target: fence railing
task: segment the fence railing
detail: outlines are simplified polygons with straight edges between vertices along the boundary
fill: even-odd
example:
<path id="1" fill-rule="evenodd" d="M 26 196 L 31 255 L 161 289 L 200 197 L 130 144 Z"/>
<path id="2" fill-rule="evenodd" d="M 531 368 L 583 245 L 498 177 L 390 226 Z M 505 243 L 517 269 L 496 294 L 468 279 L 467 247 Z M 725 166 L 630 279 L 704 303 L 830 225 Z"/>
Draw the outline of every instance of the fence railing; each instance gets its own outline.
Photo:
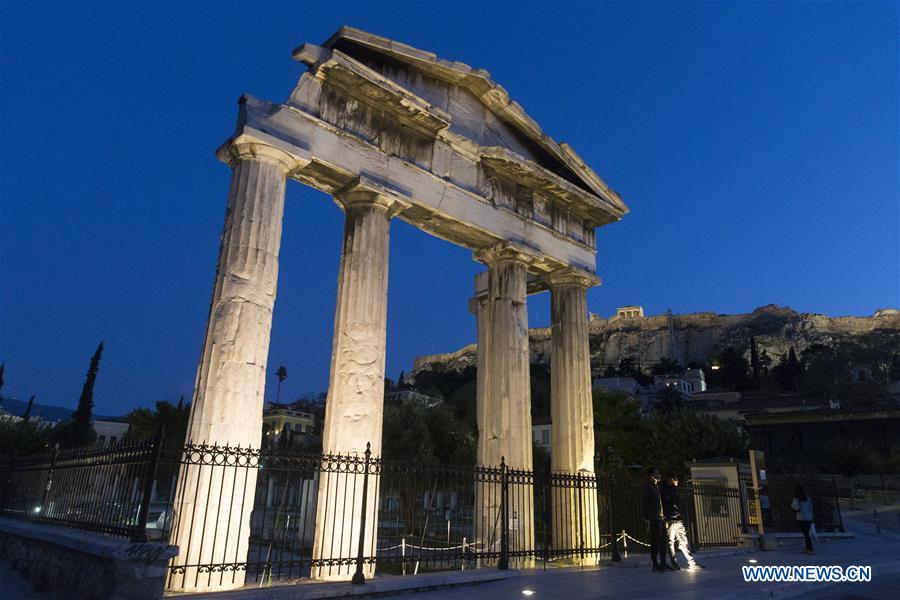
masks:
<path id="1" fill-rule="evenodd" d="M 553 564 L 584 564 L 647 551 L 648 531 L 642 508 L 642 482 L 587 473 L 542 473 L 497 466 L 456 467 L 387 460 L 367 455 L 329 455 L 197 445 L 164 449 L 158 438 L 150 442 L 107 448 L 63 452 L 0 462 L 0 514 L 135 539 L 167 540 L 179 544 L 180 554 L 169 564 L 169 588 L 213 587 L 229 578 L 260 585 L 281 581 L 346 574 L 407 574 L 478 567 L 523 568 Z M 678 490 L 690 544 L 696 549 L 739 544 L 744 511 L 739 490 L 718 486 L 685 484 Z"/>
<path id="2" fill-rule="evenodd" d="M 55 450 L 41 455 L 10 459 L 0 465 L 0 514 L 54 524 L 72 528 L 130 538 L 135 541 L 146 541 L 147 519 L 160 451 L 160 440 L 159 436 L 148 442 L 128 443 L 111 448 L 93 447 L 60 451 Z"/>

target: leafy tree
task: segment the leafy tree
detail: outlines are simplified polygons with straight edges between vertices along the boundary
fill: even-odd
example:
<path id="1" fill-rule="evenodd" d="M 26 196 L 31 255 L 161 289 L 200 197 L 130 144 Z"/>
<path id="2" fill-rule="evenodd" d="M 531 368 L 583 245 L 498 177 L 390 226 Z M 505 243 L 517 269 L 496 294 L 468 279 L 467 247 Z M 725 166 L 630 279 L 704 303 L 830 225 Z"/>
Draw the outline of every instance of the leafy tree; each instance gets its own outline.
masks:
<path id="1" fill-rule="evenodd" d="M 639 403 L 624 393 L 594 392 L 595 443 L 601 472 L 622 472 L 634 467 L 653 466 L 680 474 L 685 474 L 688 461 L 719 456 L 743 456 L 746 451 L 746 439 L 741 431 L 716 417 L 701 414 L 685 408 L 676 408 L 668 412 L 657 411 L 642 419 L 639 414 Z"/>
<path id="2" fill-rule="evenodd" d="M 853 478 L 860 474 L 870 471 L 874 465 L 873 453 L 867 445 L 859 441 L 851 441 L 845 446 L 841 452 L 836 454 L 833 463 L 838 472 L 848 478 Z"/>
<path id="3" fill-rule="evenodd" d="M 469 366 L 461 370 L 438 368 L 423 370 L 416 373 L 413 388 L 423 394 L 437 398 L 446 399 L 450 398 L 458 387 L 476 379 L 476 367 Z"/>
<path id="4" fill-rule="evenodd" d="M 174 405 L 167 401 L 160 401 L 155 404 L 154 412 L 147 408 L 136 408 L 125 416 L 129 426 L 124 438 L 128 440 L 151 439 L 161 430 L 164 434 L 164 448 L 175 450 L 180 448 L 186 442 L 185 437 L 189 415 L 190 406 L 179 401 L 178 405 Z"/>
<path id="5" fill-rule="evenodd" d="M 279 450 L 285 450 L 291 447 L 290 431 L 285 427 L 283 427 L 281 431 L 278 439 L 277 446 Z"/>
<path id="6" fill-rule="evenodd" d="M 657 393 L 657 403 L 655 409 L 664 414 L 669 414 L 683 407 L 683 398 L 679 391 L 674 388 L 666 386 Z"/>
<path id="7" fill-rule="evenodd" d="M 646 444 L 641 424 L 640 405 L 636 399 L 622 392 L 610 392 L 598 390 L 593 393 L 593 404 L 595 447 L 601 469 L 606 472 L 619 471 L 630 465 L 642 463 L 643 451 Z"/>
<path id="8" fill-rule="evenodd" d="M 618 367 L 616 376 L 621 377 L 632 378 L 642 385 L 647 385 L 652 383 L 652 378 L 647 376 L 642 370 L 634 357 L 628 356 L 621 359 Z"/>
<path id="9" fill-rule="evenodd" d="M 183 396 L 174 407 L 170 402 L 164 401 L 157 402 L 153 411 L 147 408 L 138 408 L 131 411 L 126 417 L 129 427 L 123 439 L 131 441 L 152 439 L 158 432 L 162 431 L 163 435 L 162 449 L 167 459 L 160 462 L 157 473 L 158 489 L 162 497 L 171 492 L 177 470 L 177 459 L 186 441 L 186 432 L 190 409 L 190 405 L 184 405 Z"/>
<path id="10" fill-rule="evenodd" d="M 733 348 L 728 347 L 710 360 L 708 383 L 711 388 L 730 390 L 746 390 L 753 386 L 749 373 L 749 366 L 747 360 Z"/>
<path id="11" fill-rule="evenodd" d="M 651 367 L 651 374 L 655 376 L 674 375 L 681 375 L 684 371 L 684 367 L 676 360 L 664 357 Z"/>
<path id="12" fill-rule="evenodd" d="M 550 415 L 551 392 L 551 378 L 549 366 L 545 364 L 531 364 L 530 375 L 531 401 L 531 414 L 534 416 L 546 416 Z"/>
<path id="13" fill-rule="evenodd" d="M 791 346 L 789 352 L 781 356 L 780 360 L 774 368 L 774 375 L 776 380 L 781 388 L 786 391 L 796 391 L 798 380 L 803 373 L 803 368 L 802 364 L 798 359 L 793 346 Z"/>
<path id="14" fill-rule="evenodd" d="M 543 474 L 547 477 L 551 472 L 551 456 L 549 450 L 540 444 L 536 440 L 532 440 L 533 470 L 535 474 Z"/>
<path id="15" fill-rule="evenodd" d="M 884 473 L 895 474 L 900 473 L 900 446 L 894 446 L 889 454 L 881 459 L 878 470 Z"/>
<path id="16" fill-rule="evenodd" d="M 448 395 L 443 402 L 435 406 L 426 406 L 400 400 L 386 401 L 385 406 L 383 432 L 383 454 L 386 458 L 419 462 L 429 464 L 474 465 L 477 434 L 475 419 L 475 380 L 464 373 L 437 373 L 421 379 L 430 391 Z M 421 382 L 417 373 L 416 386 Z M 454 381 L 457 387 L 451 389 Z"/>
<path id="17" fill-rule="evenodd" d="M 477 437 L 476 408 L 476 392 L 477 384 L 475 380 L 471 380 L 456 389 L 448 400 L 448 404 L 454 412 L 454 416 L 459 420 L 465 423 L 468 431 L 475 432 Z"/>
<path id="18" fill-rule="evenodd" d="M 0 420 L 0 456 L 24 456 L 48 451 L 51 441 L 51 428 L 46 422 L 39 420 L 15 421 L 11 420 Z"/>
<path id="19" fill-rule="evenodd" d="M 719 456 L 743 456 L 747 450 L 746 439 L 740 430 L 714 416 L 701 414 L 689 409 L 678 409 L 668 414 L 656 412 L 642 421 L 646 442 L 646 450 L 643 465 L 656 466 L 662 470 L 672 472 L 683 476 L 687 474 L 687 465 L 690 461 Z"/>
<path id="20" fill-rule="evenodd" d="M 433 463 L 437 462 L 434 452 L 434 447 L 424 413 L 424 408 L 420 406 L 409 405 L 398 402 L 385 403 L 382 437 L 382 451 L 385 458 L 397 460 L 404 460 L 427 463 Z"/>

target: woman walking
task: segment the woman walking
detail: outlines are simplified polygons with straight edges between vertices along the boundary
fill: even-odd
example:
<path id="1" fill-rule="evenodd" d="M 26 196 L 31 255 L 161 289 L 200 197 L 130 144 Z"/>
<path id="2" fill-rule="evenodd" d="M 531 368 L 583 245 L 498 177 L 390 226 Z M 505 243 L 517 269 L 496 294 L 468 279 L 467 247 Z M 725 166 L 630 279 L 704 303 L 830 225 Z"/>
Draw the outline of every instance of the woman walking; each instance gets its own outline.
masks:
<path id="1" fill-rule="evenodd" d="M 801 485 L 797 485 L 795 489 L 794 496 L 791 507 L 795 513 L 797 521 L 804 536 L 805 544 L 804 554 L 814 554 L 810 532 L 813 521 L 813 509 L 812 502 Z"/>

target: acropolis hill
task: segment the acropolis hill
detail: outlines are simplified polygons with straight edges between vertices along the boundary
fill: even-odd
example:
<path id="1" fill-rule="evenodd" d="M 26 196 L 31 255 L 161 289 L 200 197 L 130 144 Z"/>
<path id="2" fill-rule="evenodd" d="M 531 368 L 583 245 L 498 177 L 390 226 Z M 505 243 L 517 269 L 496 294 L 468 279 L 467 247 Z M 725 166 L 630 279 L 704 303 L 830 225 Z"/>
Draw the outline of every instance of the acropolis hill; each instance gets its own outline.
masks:
<path id="1" fill-rule="evenodd" d="M 749 340 L 754 336 L 760 349 L 764 349 L 775 360 L 793 346 L 798 353 L 813 344 L 826 344 L 852 340 L 875 331 L 896 338 L 896 345 L 900 348 L 900 310 L 883 309 L 868 317 L 843 316 L 835 317 L 812 313 L 799 313 L 787 307 L 768 305 L 755 309 L 752 313 L 729 315 L 709 312 L 641 317 L 614 317 L 606 319 L 592 313 L 589 328 L 592 367 L 596 369 L 609 364 L 617 365 L 622 358 L 633 357 L 646 367 L 666 357 L 678 360 L 681 364 L 704 363 L 719 351 L 731 347 L 743 352 L 749 357 Z M 414 371 L 437 367 L 458 370 L 475 364 L 475 345 L 471 344 L 451 353 L 416 357 Z M 549 363 L 550 349 L 550 328 L 534 328 L 528 331 L 533 362 Z"/>

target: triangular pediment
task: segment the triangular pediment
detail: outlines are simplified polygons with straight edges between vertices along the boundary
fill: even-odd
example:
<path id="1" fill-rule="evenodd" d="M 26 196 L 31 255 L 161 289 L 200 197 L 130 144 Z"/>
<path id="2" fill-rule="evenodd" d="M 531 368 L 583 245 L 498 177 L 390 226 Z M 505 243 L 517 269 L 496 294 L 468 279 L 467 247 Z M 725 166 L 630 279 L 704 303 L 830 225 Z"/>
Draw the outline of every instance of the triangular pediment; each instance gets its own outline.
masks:
<path id="1" fill-rule="evenodd" d="M 616 212 L 622 214 L 629 210 L 617 194 L 567 145 L 558 143 L 543 132 L 539 125 L 511 98 L 504 88 L 492 80 L 488 72 L 459 62 L 442 59 L 433 54 L 393 40 L 350 27 L 343 27 L 320 48 L 307 45 L 295 50 L 295 58 L 312 66 L 327 57 L 333 69 L 336 60 L 340 63 L 335 70 L 351 74 L 367 84 L 371 81 L 375 94 L 379 85 L 385 95 L 391 95 L 410 112 L 417 112 L 415 119 L 425 127 L 441 128 L 443 120 L 451 134 L 468 140 L 475 147 L 524 159 L 551 173 L 560 179 L 596 197 Z"/>

